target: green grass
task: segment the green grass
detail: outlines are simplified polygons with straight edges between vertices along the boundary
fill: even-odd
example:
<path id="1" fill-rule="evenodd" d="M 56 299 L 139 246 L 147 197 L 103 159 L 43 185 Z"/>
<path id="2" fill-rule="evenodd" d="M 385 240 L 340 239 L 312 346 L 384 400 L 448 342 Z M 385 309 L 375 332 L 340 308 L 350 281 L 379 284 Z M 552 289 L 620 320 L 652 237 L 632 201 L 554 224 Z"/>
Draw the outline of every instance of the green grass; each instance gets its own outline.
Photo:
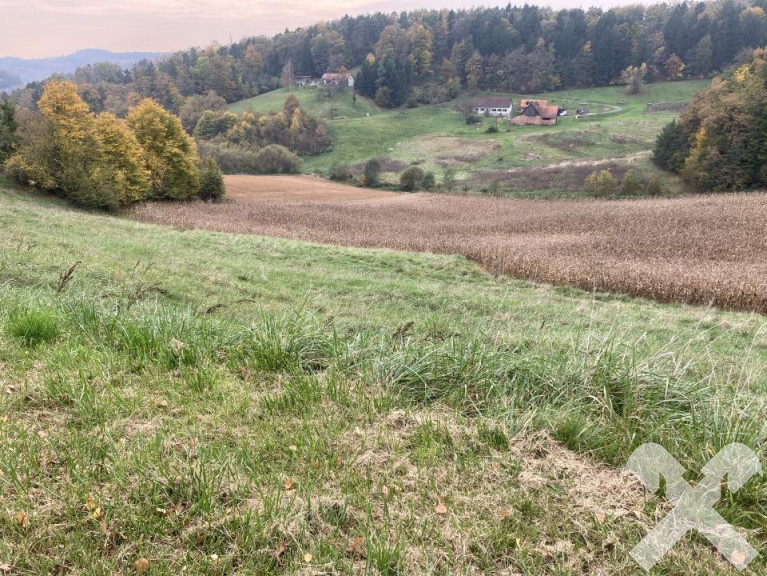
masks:
<path id="1" fill-rule="evenodd" d="M 346 117 L 330 121 L 334 147 L 331 152 L 315 157 L 305 157 L 304 170 L 326 175 L 334 162 L 357 166 L 374 157 L 386 157 L 406 165 L 416 163 L 435 172 L 440 180 L 445 166 L 442 156 L 458 153 L 463 146 L 452 142 L 441 148 L 431 145 L 434 138 L 444 136 L 461 139 L 466 144 L 493 144 L 497 149 L 453 164 L 461 180 L 478 171 L 504 171 L 521 167 L 533 167 L 571 161 L 595 160 L 629 156 L 650 151 L 662 127 L 676 116 L 672 113 L 646 113 L 647 103 L 689 101 L 695 92 L 707 86 L 710 81 L 687 81 L 651 84 L 639 95 L 627 96 L 623 87 L 612 87 L 562 91 L 538 95 L 511 95 L 516 105 L 523 98 L 537 96 L 548 99 L 554 104 L 567 106 L 572 116 L 561 118 L 555 127 L 511 127 L 502 124 L 498 133 L 485 133 L 486 126 L 496 121 L 487 119 L 482 127 L 467 126 L 453 108 L 455 103 L 391 111 L 379 109 L 367 99 L 360 97 L 353 107 L 349 92 L 339 94 L 329 102 L 316 90 L 295 91 L 303 105 L 312 113 L 329 120 L 331 107 L 336 108 L 336 116 Z M 251 108 L 266 111 L 280 110 L 289 90 L 279 90 L 229 106 L 234 112 Z M 662 177 L 669 192 L 676 193 L 683 190 L 680 180 L 642 165 L 638 169 L 643 179 Z M 572 196 L 574 192 L 555 188 L 538 189 L 534 195 Z M 599 114 L 578 120 L 574 118 L 575 108 L 588 107 Z M 385 182 L 396 183 L 399 174 L 393 172 L 382 175 Z M 466 182 L 470 190 L 478 189 L 477 184 Z M 506 194 L 521 195 L 511 190 L 504 190 Z"/>
<path id="2" fill-rule="evenodd" d="M 6 189 L 0 196 L 0 558 L 15 573 L 128 573 L 140 557 L 150 561 L 150 573 L 281 574 L 316 572 L 391 574 L 514 572 L 526 574 L 643 573 L 627 555 L 663 506 L 624 487 L 618 471 L 634 447 L 646 441 L 659 441 L 694 474 L 724 444 L 738 439 L 764 454 L 767 377 L 767 324 L 764 317 L 657 303 L 496 278 L 458 257 L 328 247 L 289 241 L 164 228 L 69 209 L 58 202 Z M 748 528 L 751 543 L 764 552 L 767 500 L 764 481 L 755 480 L 717 507 L 726 518 Z M 687 538 L 663 561 L 659 574 L 732 573 L 701 538 Z M 59 278 L 75 261 L 83 262 L 59 294 Z M 19 335 L 36 333 L 33 347 Z M 765 569 L 763 554 L 754 572 Z"/>
<path id="3" fill-rule="evenodd" d="M 274 113 L 282 110 L 285 100 L 290 93 L 297 96 L 303 108 L 313 115 L 326 120 L 339 117 L 358 118 L 377 114 L 381 111 L 372 101 L 358 94 L 356 102 L 353 101 L 351 89 L 344 89 L 329 98 L 324 91 L 317 89 L 280 89 L 229 105 L 229 110 L 236 113 L 248 111 L 254 111 L 264 113 Z"/>

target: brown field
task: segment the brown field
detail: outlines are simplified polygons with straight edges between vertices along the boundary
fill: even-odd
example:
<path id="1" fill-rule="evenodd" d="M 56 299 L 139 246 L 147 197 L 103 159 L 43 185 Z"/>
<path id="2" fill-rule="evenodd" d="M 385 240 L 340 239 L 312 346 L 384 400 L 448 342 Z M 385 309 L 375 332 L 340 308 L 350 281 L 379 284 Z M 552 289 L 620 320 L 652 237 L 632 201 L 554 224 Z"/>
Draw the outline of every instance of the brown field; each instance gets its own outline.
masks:
<path id="1" fill-rule="evenodd" d="M 294 202 L 299 201 L 353 201 L 397 197 L 398 193 L 371 189 L 359 188 L 308 176 L 260 176 L 234 175 L 225 177 L 225 182 L 228 198 L 237 202 L 262 201 Z"/>
<path id="2" fill-rule="evenodd" d="M 326 191 L 318 181 L 316 201 L 309 190 L 288 191 L 281 199 L 276 192 L 232 192 L 236 202 L 217 204 L 144 204 L 132 212 L 140 220 L 183 227 L 263 235 L 334 244 L 463 255 L 495 273 L 540 282 L 575 286 L 586 290 L 609 291 L 656 299 L 767 313 L 767 195 L 761 193 L 633 201 L 587 200 L 542 201 L 429 194 L 406 195 L 351 189 L 330 184 Z M 314 186 L 305 179 L 298 179 L 304 186 Z"/>

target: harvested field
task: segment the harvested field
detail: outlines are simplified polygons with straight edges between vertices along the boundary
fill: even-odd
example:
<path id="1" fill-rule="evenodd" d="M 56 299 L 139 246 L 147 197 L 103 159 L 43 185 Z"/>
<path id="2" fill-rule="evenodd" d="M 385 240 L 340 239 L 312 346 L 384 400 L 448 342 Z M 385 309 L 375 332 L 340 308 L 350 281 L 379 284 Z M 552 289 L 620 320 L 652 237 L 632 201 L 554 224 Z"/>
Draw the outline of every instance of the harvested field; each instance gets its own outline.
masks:
<path id="1" fill-rule="evenodd" d="M 291 202 L 334 201 L 355 201 L 394 197 L 401 196 L 392 192 L 361 188 L 341 184 L 309 176 L 262 176 L 234 175 L 225 177 L 225 182 L 228 199 L 241 203 L 255 201 Z"/>
<path id="2" fill-rule="evenodd" d="M 656 299 L 767 313 L 767 235 L 763 232 L 767 216 L 767 194 L 708 196 L 636 201 L 542 201 L 450 196 L 430 194 L 404 195 L 389 194 L 373 200 L 357 202 L 299 202 L 257 201 L 222 204 L 145 204 L 132 211 L 136 218 L 148 222 L 237 233 L 266 235 L 335 244 L 463 255 L 493 272 L 538 282 L 576 286 L 585 290 L 609 291 Z"/>

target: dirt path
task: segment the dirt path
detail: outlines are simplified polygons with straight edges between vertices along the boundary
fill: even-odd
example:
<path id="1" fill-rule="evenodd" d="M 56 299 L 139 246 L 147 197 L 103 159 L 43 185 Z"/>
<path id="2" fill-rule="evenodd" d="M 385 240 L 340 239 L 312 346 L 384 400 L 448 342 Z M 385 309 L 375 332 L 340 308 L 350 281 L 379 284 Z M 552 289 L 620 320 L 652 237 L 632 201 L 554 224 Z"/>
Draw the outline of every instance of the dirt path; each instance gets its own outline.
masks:
<path id="1" fill-rule="evenodd" d="M 548 170 L 569 167 L 594 166 L 612 161 L 629 162 L 649 157 L 653 152 L 649 150 L 648 150 L 624 156 L 609 157 L 601 158 L 593 158 L 582 160 L 567 160 L 555 163 L 538 165 L 534 167 L 539 170 Z M 528 166 L 521 167 L 510 169 L 508 173 L 512 173 L 521 169 L 528 169 Z"/>

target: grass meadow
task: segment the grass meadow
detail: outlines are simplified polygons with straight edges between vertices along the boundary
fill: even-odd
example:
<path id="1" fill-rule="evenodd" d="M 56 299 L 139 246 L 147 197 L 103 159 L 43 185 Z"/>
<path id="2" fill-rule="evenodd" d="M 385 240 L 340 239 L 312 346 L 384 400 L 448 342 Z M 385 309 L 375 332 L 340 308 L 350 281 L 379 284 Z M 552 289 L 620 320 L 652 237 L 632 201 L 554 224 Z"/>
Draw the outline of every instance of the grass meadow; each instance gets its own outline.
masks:
<path id="1" fill-rule="evenodd" d="M 590 166 L 592 162 L 613 159 L 620 167 L 626 162 L 645 182 L 657 176 L 663 180 L 666 193 L 678 193 L 685 190 L 677 177 L 656 170 L 647 158 L 662 127 L 678 115 L 678 111 L 648 112 L 648 104 L 689 102 L 695 92 L 707 86 L 708 80 L 648 84 L 640 95 L 628 96 L 621 86 L 555 92 L 537 95 L 511 94 L 516 107 L 521 98 L 538 97 L 549 99 L 551 103 L 567 107 L 570 114 L 553 127 L 499 125 L 498 133 L 487 133 L 487 127 L 495 124 L 495 120 L 486 118 L 481 126 L 468 126 L 461 119 L 453 101 L 440 105 L 390 111 L 377 108 L 369 99 L 358 96 L 356 104 L 352 102 L 350 91 L 341 92 L 331 99 L 323 98 L 318 90 L 293 90 L 307 110 L 329 121 L 334 145 L 333 152 L 304 159 L 304 171 L 326 175 L 334 162 L 346 163 L 360 172 L 367 159 L 378 158 L 384 161 L 384 181 L 394 184 L 402 170 L 412 163 L 435 172 L 439 182 L 447 169 L 455 171 L 460 188 L 468 192 L 487 192 L 493 181 L 501 182 L 495 193 L 521 197 L 551 196 L 562 197 L 585 195 L 583 177 L 571 174 L 572 163 Z M 235 111 L 249 110 L 278 111 L 290 90 L 283 89 L 234 104 L 229 108 Z M 561 165 L 557 177 L 542 185 L 528 186 L 525 171 L 533 172 L 543 165 Z M 588 107 L 593 114 L 576 121 L 575 109 Z M 342 119 L 330 120 L 329 108 L 333 108 Z"/>
<path id="2" fill-rule="evenodd" d="M 340 247 L 149 225 L 77 210 L 6 186 L 0 192 L 0 568 L 9 574 L 172 574 L 643 574 L 627 553 L 668 509 L 663 501 L 647 495 L 620 470 L 633 449 L 647 440 L 661 443 L 696 477 L 702 465 L 729 441 L 743 441 L 764 456 L 767 379 L 767 327 L 764 317 L 543 286 L 490 275 L 460 257 Z M 736 493 L 726 493 L 717 510 L 744 529 L 752 545 L 764 553 L 767 540 L 767 483 L 757 478 Z M 689 534 L 661 563 L 658 574 L 735 574 L 702 538 Z M 751 566 L 755 574 L 767 570 L 764 554 Z"/>

